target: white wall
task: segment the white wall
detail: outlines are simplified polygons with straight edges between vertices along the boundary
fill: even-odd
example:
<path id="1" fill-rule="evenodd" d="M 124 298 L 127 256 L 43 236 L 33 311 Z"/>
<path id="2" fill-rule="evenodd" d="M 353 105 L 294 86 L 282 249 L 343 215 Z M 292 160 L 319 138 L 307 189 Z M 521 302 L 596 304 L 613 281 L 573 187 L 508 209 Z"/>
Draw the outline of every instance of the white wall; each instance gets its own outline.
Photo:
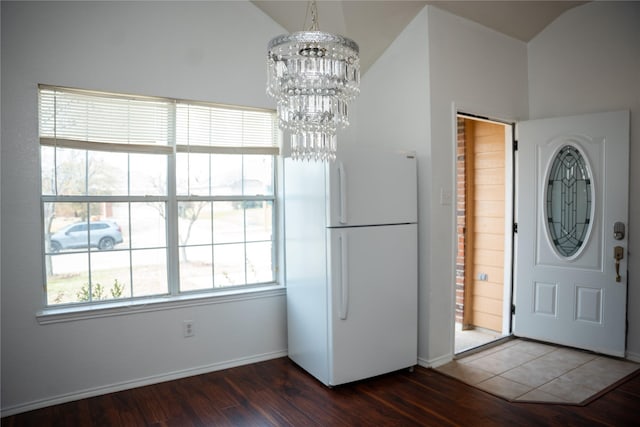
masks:
<path id="1" fill-rule="evenodd" d="M 455 110 L 478 114 L 496 119 L 516 121 L 527 117 L 527 67 L 526 44 L 431 6 L 429 17 L 429 53 L 431 100 L 431 152 L 433 168 L 431 178 L 432 187 L 430 221 L 432 232 L 430 243 L 432 268 L 429 279 L 430 292 L 429 305 L 429 337 L 428 360 L 437 363 L 451 354 L 453 334 L 449 327 L 453 325 L 454 312 L 455 254 L 455 204 L 443 205 L 440 199 L 442 190 L 455 194 L 455 153 L 456 129 Z"/>
<path id="2" fill-rule="evenodd" d="M 629 256 L 628 315 L 629 323 L 627 348 L 629 357 L 640 361 L 640 263 L 637 258 L 640 251 L 640 192 L 636 189 L 640 183 L 640 123 L 640 2 L 592 2 L 567 12 L 551 24 L 528 44 L 529 69 L 529 106 L 532 119 L 623 109 L 631 111 L 630 164 Z"/>
<path id="3" fill-rule="evenodd" d="M 37 83 L 273 108 L 273 103 L 265 96 L 266 44 L 270 38 L 285 31 L 252 4 L 244 2 L 159 2 L 2 2 L 2 189 L 2 275 L 1 279 L 2 323 L 2 404 L 3 415 L 78 397 L 254 361 L 286 354 L 286 323 L 283 291 L 262 298 L 141 313 L 46 325 L 38 325 L 34 314 L 42 308 L 43 281 L 41 221 L 39 198 L 39 156 L 37 110 Z M 196 320 L 196 337 L 183 339 L 181 326 L 184 319 Z"/>
<path id="4" fill-rule="evenodd" d="M 454 193 L 454 146 L 456 133 L 454 104 L 460 110 L 502 119 L 515 120 L 527 117 L 527 61 L 525 44 L 433 7 L 428 6 L 419 14 L 363 77 L 360 97 L 356 103 L 355 132 L 348 135 L 365 149 L 370 145 L 415 150 L 418 156 L 419 180 L 419 260 L 420 264 L 419 313 L 419 357 L 422 364 L 437 364 L 451 357 L 453 332 L 454 240 L 454 204 L 443 205 L 439 202 L 441 189 Z"/>

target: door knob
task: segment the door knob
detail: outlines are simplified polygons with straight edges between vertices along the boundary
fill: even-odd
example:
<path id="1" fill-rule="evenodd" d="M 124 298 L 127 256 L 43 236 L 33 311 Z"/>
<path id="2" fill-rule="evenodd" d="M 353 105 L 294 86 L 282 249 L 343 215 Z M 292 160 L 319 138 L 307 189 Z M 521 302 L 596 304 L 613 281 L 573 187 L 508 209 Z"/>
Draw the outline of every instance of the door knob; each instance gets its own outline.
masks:
<path id="1" fill-rule="evenodd" d="M 621 277 L 619 271 L 620 266 L 620 262 L 624 257 L 624 248 L 621 246 L 615 246 L 614 249 L 614 254 L 616 273 L 616 282 L 621 282 Z"/>

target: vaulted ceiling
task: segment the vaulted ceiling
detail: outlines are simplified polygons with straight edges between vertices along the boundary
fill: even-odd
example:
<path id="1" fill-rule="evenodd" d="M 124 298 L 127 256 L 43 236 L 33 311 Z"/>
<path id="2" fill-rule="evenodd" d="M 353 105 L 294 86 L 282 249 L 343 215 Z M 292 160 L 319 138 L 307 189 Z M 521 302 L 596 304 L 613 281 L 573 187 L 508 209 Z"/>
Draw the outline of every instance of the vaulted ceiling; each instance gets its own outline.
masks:
<path id="1" fill-rule="evenodd" d="M 379 1 L 317 0 L 319 26 L 321 30 L 346 36 L 357 42 L 360 47 L 361 68 L 364 73 L 425 5 L 429 4 L 483 25 L 501 33 L 525 42 L 529 41 L 550 23 L 567 10 L 587 1 L 419 1 L 393 0 Z M 308 29 L 311 22 L 307 1 L 288 1 L 256 0 L 252 2 L 288 31 L 293 32 Z"/>

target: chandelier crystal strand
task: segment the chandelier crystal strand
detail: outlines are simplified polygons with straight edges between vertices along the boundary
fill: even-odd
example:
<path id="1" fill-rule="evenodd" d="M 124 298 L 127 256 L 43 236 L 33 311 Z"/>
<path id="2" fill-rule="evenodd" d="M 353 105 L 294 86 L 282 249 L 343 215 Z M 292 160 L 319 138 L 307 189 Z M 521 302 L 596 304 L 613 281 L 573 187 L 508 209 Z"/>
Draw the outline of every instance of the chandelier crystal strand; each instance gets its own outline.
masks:
<path id="1" fill-rule="evenodd" d="M 336 131 L 348 126 L 348 105 L 359 93 L 360 74 L 359 67 L 359 47 L 354 41 L 345 37 L 324 32 L 317 30 L 317 11 L 313 1 L 311 5 L 312 24 L 311 31 L 302 31 L 276 37 L 268 43 L 268 67 L 267 94 L 276 99 L 279 125 L 281 129 L 291 134 L 291 154 L 294 159 L 321 161 L 335 160 L 337 144 Z"/>

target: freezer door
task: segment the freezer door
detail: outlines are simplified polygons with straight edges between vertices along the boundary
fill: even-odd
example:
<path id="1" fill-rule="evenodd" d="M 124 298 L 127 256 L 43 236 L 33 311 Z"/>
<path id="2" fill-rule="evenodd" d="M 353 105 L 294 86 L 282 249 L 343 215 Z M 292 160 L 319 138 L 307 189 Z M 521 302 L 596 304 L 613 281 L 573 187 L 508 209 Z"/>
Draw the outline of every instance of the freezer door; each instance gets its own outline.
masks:
<path id="1" fill-rule="evenodd" d="M 360 150 L 360 152 L 341 151 L 337 160 L 328 165 L 329 199 L 327 216 L 329 227 L 336 227 L 417 222 L 417 172 L 415 155 L 406 153 L 370 150 Z"/>
<path id="2" fill-rule="evenodd" d="M 403 225 L 329 229 L 330 257 L 329 358 L 329 385 L 336 385 L 370 377 L 412 366 L 417 363 L 417 226 L 413 224 Z"/>

